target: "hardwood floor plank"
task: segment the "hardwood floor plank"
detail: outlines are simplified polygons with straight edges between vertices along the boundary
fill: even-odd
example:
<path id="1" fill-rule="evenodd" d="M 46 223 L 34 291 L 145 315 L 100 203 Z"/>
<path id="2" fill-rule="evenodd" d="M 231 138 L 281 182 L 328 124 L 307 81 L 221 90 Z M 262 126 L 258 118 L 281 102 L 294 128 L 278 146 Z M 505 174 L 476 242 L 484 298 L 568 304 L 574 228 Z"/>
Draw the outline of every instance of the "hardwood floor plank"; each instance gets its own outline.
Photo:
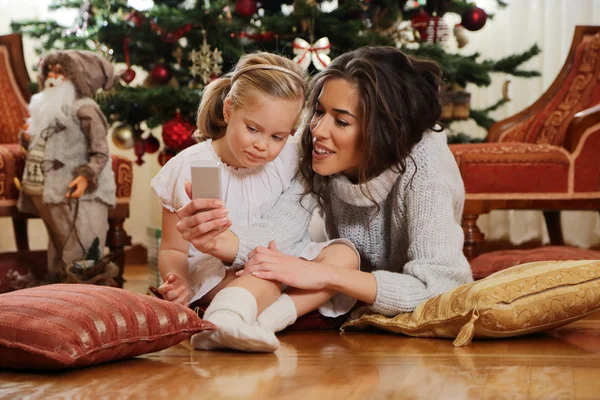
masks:
<path id="1" fill-rule="evenodd" d="M 592 400 L 598 399 L 600 393 L 598 390 L 598 380 L 600 377 L 599 369 L 582 367 L 583 368 L 573 368 L 574 383 L 575 389 L 575 398 L 578 400 Z"/>
<path id="2" fill-rule="evenodd" d="M 495 367 L 489 367 L 489 373 L 482 399 L 497 400 L 509 399 L 514 400 L 529 399 L 529 391 L 531 367 L 527 366 L 497 366 Z"/>
<path id="3" fill-rule="evenodd" d="M 440 394 L 437 398 L 441 400 L 450 398 L 455 399 L 459 399 L 480 398 L 483 394 L 487 384 L 489 373 L 489 368 L 466 367 L 462 366 L 455 366 L 452 370 L 440 392 Z"/>
<path id="4" fill-rule="evenodd" d="M 532 367 L 531 374 L 529 392 L 529 398 L 537 400 L 556 399 L 575 399 L 575 390 L 573 374 L 573 369 L 569 366 L 561 366 L 551 365 L 553 366 L 536 367 Z"/>

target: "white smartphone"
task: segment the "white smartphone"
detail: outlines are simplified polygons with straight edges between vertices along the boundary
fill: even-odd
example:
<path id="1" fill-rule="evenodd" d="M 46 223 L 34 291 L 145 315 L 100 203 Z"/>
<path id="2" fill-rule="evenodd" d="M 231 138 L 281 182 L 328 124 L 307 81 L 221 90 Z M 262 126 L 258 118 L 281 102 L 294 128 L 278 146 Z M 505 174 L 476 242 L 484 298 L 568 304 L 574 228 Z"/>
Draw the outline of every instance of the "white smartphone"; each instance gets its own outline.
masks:
<path id="1" fill-rule="evenodd" d="M 193 161 L 191 165 L 192 193 L 192 199 L 201 198 L 206 198 L 223 200 L 221 190 L 221 168 L 218 162 L 208 161 Z"/>

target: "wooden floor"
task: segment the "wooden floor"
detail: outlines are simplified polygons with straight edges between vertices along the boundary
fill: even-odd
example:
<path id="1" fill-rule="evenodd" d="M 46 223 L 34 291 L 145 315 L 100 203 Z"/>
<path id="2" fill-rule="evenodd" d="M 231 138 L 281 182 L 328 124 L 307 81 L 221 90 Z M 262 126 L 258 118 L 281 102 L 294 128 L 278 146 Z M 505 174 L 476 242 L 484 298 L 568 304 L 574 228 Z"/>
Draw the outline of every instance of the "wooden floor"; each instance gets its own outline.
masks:
<path id="1" fill-rule="evenodd" d="M 275 354 L 258 355 L 229 352 L 209 352 L 195 351 L 186 343 L 132 360 L 48 375 L 0 372 L 0 399 L 38 398 L 43 399 L 197 399 L 205 398 L 258 399 L 282 398 L 289 399 L 538 399 L 600 399 L 600 312 L 588 318 L 547 334 L 518 339 L 495 341 L 477 341 L 466 348 L 453 348 L 449 340 L 419 339 L 376 333 L 306 332 L 280 335 L 281 347 Z M 143 292 L 148 283 L 144 267 L 128 269 L 128 289 Z"/>

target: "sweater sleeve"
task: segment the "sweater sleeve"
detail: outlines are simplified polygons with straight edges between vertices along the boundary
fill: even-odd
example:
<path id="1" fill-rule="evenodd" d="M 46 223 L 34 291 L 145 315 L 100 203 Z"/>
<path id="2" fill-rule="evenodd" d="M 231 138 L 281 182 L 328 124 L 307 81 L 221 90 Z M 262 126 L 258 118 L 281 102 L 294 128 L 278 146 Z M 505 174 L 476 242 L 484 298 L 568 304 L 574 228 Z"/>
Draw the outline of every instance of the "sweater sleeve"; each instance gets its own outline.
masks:
<path id="1" fill-rule="evenodd" d="M 259 246 L 267 246 L 271 240 L 275 240 L 278 250 L 284 253 L 297 256 L 310 240 L 308 229 L 312 214 L 316 206 L 316 201 L 312 195 L 303 196 L 304 188 L 300 176 L 297 176 L 291 183 L 289 188 L 279 198 L 273 209 L 252 225 L 243 227 L 235 227 L 230 229 L 238 236 L 239 242 L 237 254 L 232 266 L 242 266 L 247 262 L 249 252 Z"/>
<path id="2" fill-rule="evenodd" d="M 80 125 L 81 129 L 88 139 L 88 163 L 78 166 L 73 172 L 73 176 L 84 176 L 88 181 L 88 187 L 86 192 L 90 193 L 96 191 L 98 184 L 98 178 L 109 159 L 109 151 L 107 138 L 108 126 L 106 119 L 97 105 L 86 104 L 80 107 L 77 112 L 77 116 L 80 121 Z"/>
<path id="3" fill-rule="evenodd" d="M 422 302 L 457 286 L 472 281 L 472 275 L 469 265 L 462 252 L 464 235 L 459 222 L 464 200 L 464 191 L 461 181 L 450 182 L 439 179 L 414 180 L 413 184 L 404 189 L 404 193 L 399 193 L 396 201 L 406 206 L 407 231 L 409 237 L 408 252 L 408 261 L 402 269 L 403 273 L 380 270 L 374 272 L 377 284 L 376 300 L 372 306 L 373 311 L 389 316 L 411 311 Z"/>

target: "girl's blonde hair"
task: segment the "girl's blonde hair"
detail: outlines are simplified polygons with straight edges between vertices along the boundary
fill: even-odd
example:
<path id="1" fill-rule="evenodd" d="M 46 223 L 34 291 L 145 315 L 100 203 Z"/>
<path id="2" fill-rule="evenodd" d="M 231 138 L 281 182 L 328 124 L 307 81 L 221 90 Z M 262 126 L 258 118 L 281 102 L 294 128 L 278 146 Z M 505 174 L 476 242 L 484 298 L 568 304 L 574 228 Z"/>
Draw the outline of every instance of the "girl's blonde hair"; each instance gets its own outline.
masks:
<path id="1" fill-rule="evenodd" d="M 293 61 L 285 57 L 265 52 L 259 52 L 242 56 L 233 71 L 210 83 L 204 90 L 197 117 L 197 130 L 193 136 L 199 141 L 222 138 L 225 134 L 227 125 L 224 119 L 223 111 L 225 99 L 230 98 L 233 108 L 244 107 L 252 102 L 252 98 L 257 92 L 280 99 L 293 100 L 300 98 L 304 99 L 307 86 L 302 69 Z"/>

